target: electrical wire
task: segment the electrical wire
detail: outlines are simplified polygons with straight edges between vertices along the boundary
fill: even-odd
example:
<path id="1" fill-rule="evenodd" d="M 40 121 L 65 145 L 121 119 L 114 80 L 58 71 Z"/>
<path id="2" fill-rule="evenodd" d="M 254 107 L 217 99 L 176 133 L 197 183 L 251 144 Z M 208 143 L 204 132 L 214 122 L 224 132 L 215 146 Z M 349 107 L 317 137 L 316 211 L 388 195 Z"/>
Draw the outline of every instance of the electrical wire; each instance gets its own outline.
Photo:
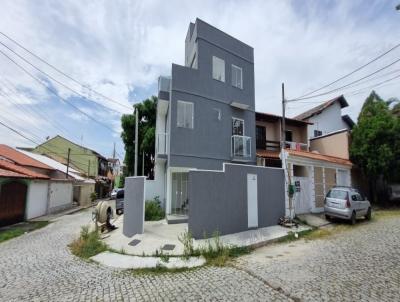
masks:
<path id="1" fill-rule="evenodd" d="M 99 106 L 106 110 L 107 110 L 120 114 L 124 114 L 124 112 L 121 112 L 105 106 L 88 98 L 74 89 L 70 87 L 58 80 L 53 77 L 30 62 L 2 42 L 0 40 L 0 44 L 7 48 L 7 49 L 13 53 L 22 60 L 28 64 L 41 73 L 42 73 L 47 77 L 67 89 L 83 98 L 86 101 L 94 103 Z"/>
<path id="2" fill-rule="evenodd" d="M 383 67 L 359 79 L 353 81 L 347 84 L 337 88 L 331 90 L 327 92 L 311 96 L 307 97 L 299 98 L 288 100 L 285 102 L 292 102 L 302 100 L 309 99 L 330 94 L 333 92 L 335 92 L 344 88 L 346 88 L 371 76 L 380 72 L 381 71 L 386 69 L 400 61 L 400 58 Z"/>
<path id="3" fill-rule="evenodd" d="M 130 110 L 132 110 L 132 108 L 131 107 L 117 101 L 116 101 L 109 97 L 95 90 L 89 86 L 82 83 L 71 76 L 62 71 L 58 68 L 48 62 L 22 45 L 18 42 L 6 34 L 0 31 L 0 34 L 30 54 L 40 61 L 53 69 L 67 78 L 79 85 L 91 91 L 105 99 L 116 104 L 117 104 Z"/>
<path id="4" fill-rule="evenodd" d="M 296 99 L 300 99 L 315 93 L 336 83 L 352 75 L 360 70 L 364 68 L 383 57 L 389 53 L 396 49 L 400 46 L 400 43 L 394 46 L 385 52 L 359 67 L 349 73 L 342 76 L 336 80 L 333 81 L 319 88 L 307 93 L 295 98 Z"/>
<path id="5" fill-rule="evenodd" d="M 1 50 L 0 51 L 1 55 L 2 54 L 6 57 L 22 70 L 32 78 L 35 80 L 53 94 L 59 99 L 60 99 L 72 107 L 79 112 L 95 122 L 100 125 L 114 133 L 119 133 L 113 129 L 94 118 L 90 115 L 80 109 L 76 106 L 69 102 L 69 101 L 62 97 L 55 91 L 42 82 L 42 81 L 27 70 L 26 69 L 11 58 Z"/>

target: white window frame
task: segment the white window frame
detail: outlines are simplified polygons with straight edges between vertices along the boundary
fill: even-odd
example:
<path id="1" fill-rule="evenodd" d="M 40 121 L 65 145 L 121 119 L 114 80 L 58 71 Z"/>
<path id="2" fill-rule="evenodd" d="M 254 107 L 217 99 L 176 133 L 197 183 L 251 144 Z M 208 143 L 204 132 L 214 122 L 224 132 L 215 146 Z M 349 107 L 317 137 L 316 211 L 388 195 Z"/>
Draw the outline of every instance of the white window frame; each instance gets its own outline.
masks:
<path id="1" fill-rule="evenodd" d="M 193 129 L 194 127 L 194 103 L 192 102 L 190 102 L 178 100 L 177 103 L 177 127 L 189 129 Z M 186 106 L 187 106 L 190 105 L 191 107 L 191 126 L 190 124 L 188 128 L 185 124 L 186 116 Z M 182 124 L 180 124 L 179 113 L 179 106 L 180 104 L 184 106 L 183 109 L 183 120 Z"/>
<path id="2" fill-rule="evenodd" d="M 213 79 L 217 80 L 218 81 L 225 82 L 225 61 L 222 59 L 216 56 L 212 56 L 212 75 Z M 218 78 L 216 67 L 217 63 L 221 63 L 219 62 L 223 62 L 223 68 L 221 71 L 221 78 Z"/>
<path id="3" fill-rule="evenodd" d="M 231 73 L 231 81 L 232 86 L 237 87 L 235 88 L 243 89 L 243 69 L 240 67 L 236 65 L 232 64 L 231 67 L 232 68 Z M 234 83 L 233 75 L 234 77 L 234 73 L 233 70 L 235 69 L 240 70 L 240 88 L 237 84 L 237 78 L 235 82 Z"/>
<path id="4" fill-rule="evenodd" d="M 239 118 L 235 117 L 232 117 L 232 125 L 231 123 L 232 131 L 232 135 L 236 135 L 241 136 L 238 134 L 233 134 L 233 120 L 239 120 L 243 122 L 243 132 L 242 136 L 245 136 L 245 123 L 244 119 Z"/>

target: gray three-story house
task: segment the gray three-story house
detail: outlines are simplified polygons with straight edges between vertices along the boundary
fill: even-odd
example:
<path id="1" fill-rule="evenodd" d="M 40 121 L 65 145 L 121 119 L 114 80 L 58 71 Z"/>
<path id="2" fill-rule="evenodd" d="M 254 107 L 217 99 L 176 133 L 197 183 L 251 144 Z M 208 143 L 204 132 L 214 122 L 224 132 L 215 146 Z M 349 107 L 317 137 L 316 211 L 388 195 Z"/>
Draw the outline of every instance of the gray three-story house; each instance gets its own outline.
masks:
<path id="1" fill-rule="evenodd" d="M 185 42 L 185 66 L 173 64 L 171 77 L 159 77 L 159 100 L 157 110 L 156 143 L 156 183 L 157 189 L 165 203 L 167 214 L 186 214 L 188 207 L 187 193 L 188 171 L 194 169 L 221 170 L 224 162 L 233 162 L 249 164 L 255 164 L 255 119 L 254 62 L 253 48 L 221 31 L 197 18 L 195 23 L 190 23 Z"/>

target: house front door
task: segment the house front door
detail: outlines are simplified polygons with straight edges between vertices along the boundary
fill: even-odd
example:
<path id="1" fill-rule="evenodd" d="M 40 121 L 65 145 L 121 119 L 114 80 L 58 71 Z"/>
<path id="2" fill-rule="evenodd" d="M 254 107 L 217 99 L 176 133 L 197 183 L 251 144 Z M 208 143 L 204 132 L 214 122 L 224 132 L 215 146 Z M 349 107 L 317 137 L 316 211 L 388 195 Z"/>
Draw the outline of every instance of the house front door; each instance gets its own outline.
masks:
<path id="1" fill-rule="evenodd" d="M 179 214 L 186 215 L 188 211 L 188 184 L 188 172 L 172 172 L 172 183 L 171 214 Z"/>

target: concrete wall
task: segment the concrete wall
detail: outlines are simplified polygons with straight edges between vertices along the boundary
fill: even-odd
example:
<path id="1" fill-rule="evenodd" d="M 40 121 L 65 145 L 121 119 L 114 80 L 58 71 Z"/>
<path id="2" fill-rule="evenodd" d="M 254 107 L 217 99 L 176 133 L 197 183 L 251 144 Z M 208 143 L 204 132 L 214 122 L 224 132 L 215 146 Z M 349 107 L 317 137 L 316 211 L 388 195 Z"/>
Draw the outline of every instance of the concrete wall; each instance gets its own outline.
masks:
<path id="1" fill-rule="evenodd" d="M 48 197 L 49 181 L 35 181 L 33 180 L 29 182 L 27 196 L 26 207 L 26 211 L 25 213 L 26 219 L 30 219 L 45 215 L 47 212 L 48 201 Z"/>
<path id="2" fill-rule="evenodd" d="M 73 189 L 72 182 L 60 181 L 59 182 L 55 181 L 51 181 L 50 185 L 49 200 L 49 205 L 48 209 L 50 213 L 60 211 L 68 208 L 72 206 L 73 196 Z"/>
<path id="3" fill-rule="evenodd" d="M 327 134 L 331 132 L 336 131 L 343 129 L 349 129 L 348 125 L 342 121 L 341 108 L 340 103 L 336 102 L 330 106 L 323 111 L 319 114 L 312 117 L 307 120 L 315 124 L 308 126 L 308 130 L 309 138 L 314 138 L 314 130 L 321 130 L 323 135 Z"/>
<path id="4" fill-rule="evenodd" d="M 189 187 L 188 191 L 189 201 L 189 231 L 193 233 L 194 238 L 202 238 L 205 232 L 208 237 L 217 230 L 220 234 L 226 234 L 244 231 L 248 230 L 247 178 L 247 174 L 257 174 L 258 216 L 258 227 L 264 227 L 277 224 L 280 217 L 284 216 L 285 212 L 284 183 L 284 174 L 283 169 L 230 164 L 224 164 L 225 171 L 213 171 L 191 170 L 189 173 Z"/>
<path id="5" fill-rule="evenodd" d="M 74 199 L 78 202 L 80 206 L 87 206 L 91 205 L 91 199 L 90 195 L 95 191 L 95 184 L 89 183 L 79 183 L 73 185 Z"/>
<path id="6" fill-rule="evenodd" d="M 144 231 L 144 214 L 145 192 L 146 188 L 145 187 L 146 178 L 143 176 L 136 177 L 126 177 L 125 180 L 124 206 L 123 235 L 130 237 L 136 234 L 142 234 Z"/>
<path id="7" fill-rule="evenodd" d="M 349 159 L 349 133 L 346 131 L 322 137 L 315 138 L 310 140 L 310 151 L 317 151 L 322 154 L 327 155 L 334 156 L 342 158 Z"/>

